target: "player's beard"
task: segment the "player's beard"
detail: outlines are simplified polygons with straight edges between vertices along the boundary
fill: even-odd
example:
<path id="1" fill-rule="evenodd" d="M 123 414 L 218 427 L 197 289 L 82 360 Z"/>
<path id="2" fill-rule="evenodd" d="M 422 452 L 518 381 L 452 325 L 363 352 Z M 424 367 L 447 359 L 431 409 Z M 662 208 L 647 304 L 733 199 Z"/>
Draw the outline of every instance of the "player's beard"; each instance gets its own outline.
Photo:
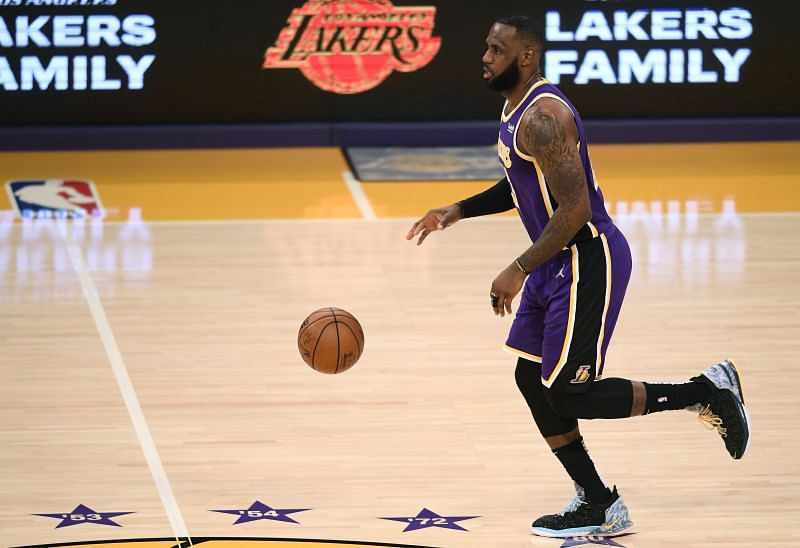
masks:
<path id="1" fill-rule="evenodd" d="M 517 58 L 515 58 L 509 66 L 501 73 L 485 82 L 487 87 L 491 90 L 497 92 L 502 92 L 512 87 L 517 84 L 520 78 L 520 72 L 517 63 Z"/>

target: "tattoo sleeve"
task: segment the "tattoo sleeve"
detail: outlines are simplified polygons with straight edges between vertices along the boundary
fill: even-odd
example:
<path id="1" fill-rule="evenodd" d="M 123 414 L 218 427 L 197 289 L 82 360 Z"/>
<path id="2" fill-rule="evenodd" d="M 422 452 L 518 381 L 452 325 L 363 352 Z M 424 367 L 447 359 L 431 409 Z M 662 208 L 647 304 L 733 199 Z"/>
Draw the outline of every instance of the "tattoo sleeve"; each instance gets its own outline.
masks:
<path id="1" fill-rule="evenodd" d="M 565 246 L 591 217 L 586 176 L 577 146 L 577 138 L 574 127 L 567 128 L 562 120 L 548 107 L 534 106 L 524 114 L 521 134 L 522 142 L 517 144 L 527 153 L 536 159 L 544 175 L 548 187 L 557 203 L 557 207 L 542 233 L 535 243 L 520 256 L 519 260 L 528 270 L 532 270 L 554 255 Z"/>

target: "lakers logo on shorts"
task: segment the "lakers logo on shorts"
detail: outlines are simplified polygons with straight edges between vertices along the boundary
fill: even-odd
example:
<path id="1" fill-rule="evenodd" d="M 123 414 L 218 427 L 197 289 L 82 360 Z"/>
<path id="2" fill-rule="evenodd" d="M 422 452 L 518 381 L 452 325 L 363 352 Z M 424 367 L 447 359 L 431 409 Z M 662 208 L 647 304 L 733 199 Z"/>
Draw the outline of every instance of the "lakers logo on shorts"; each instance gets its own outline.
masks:
<path id="1" fill-rule="evenodd" d="M 574 378 L 569 382 L 572 384 L 580 384 L 585 382 L 589 379 L 591 375 L 590 373 L 591 365 L 583 365 L 578 367 Z"/>

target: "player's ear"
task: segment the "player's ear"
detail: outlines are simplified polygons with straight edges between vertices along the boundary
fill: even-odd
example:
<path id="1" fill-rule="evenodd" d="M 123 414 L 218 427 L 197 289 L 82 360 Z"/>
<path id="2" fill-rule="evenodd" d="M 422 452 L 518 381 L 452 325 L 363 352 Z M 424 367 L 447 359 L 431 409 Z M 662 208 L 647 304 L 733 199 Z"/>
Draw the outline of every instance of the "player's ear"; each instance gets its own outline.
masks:
<path id="1" fill-rule="evenodd" d="M 533 64 L 536 56 L 536 48 L 532 45 L 528 45 L 525 49 L 521 58 L 523 66 L 527 66 L 528 65 Z"/>

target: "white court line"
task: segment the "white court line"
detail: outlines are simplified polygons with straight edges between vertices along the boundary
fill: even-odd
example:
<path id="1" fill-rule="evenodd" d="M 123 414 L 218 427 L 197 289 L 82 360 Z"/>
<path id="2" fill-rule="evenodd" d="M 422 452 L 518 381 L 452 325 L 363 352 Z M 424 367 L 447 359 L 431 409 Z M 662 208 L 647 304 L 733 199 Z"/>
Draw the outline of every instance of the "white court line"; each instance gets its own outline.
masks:
<path id="1" fill-rule="evenodd" d="M 373 209 L 360 183 L 353 175 L 351 171 L 343 171 L 342 175 L 364 219 L 369 220 L 374 220 L 377 218 Z"/>
<path id="2" fill-rule="evenodd" d="M 271 224 L 323 223 L 344 224 L 354 222 L 362 222 L 364 219 L 352 218 L 265 218 L 261 219 L 226 219 L 216 220 L 212 219 L 204 220 L 149 220 L 143 219 L 141 223 L 148 226 L 202 225 L 230 225 Z M 746 218 L 775 217 L 787 217 L 800 216 L 800 212 L 748 212 L 740 213 L 736 212 L 736 216 Z M 520 222 L 517 215 L 506 216 L 492 215 L 491 216 L 468 218 L 469 223 Z M 373 219 L 379 223 L 389 223 L 400 221 L 412 223 L 419 219 L 419 215 L 412 217 L 382 217 Z M 111 226 L 128 224 L 130 220 L 102 220 L 103 224 Z M 710 218 L 723 215 L 720 213 L 698 213 L 697 218 Z M 425 204 L 421 206 L 420 217 L 429 208 L 431 204 Z M 653 218 L 663 219 L 667 216 L 663 214 Z M 619 216 L 611 215 L 613 220 L 618 220 Z M 686 217 L 682 214 L 678 218 Z"/>
<path id="3" fill-rule="evenodd" d="M 61 220 L 58 224 L 67 245 L 67 249 L 80 282 L 82 289 L 124 400 L 147 463 L 166 512 L 174 535 L 179 545 L 183 539 L 189 540 L 189 546 L 193 546 L 188 531 L 167 477 L 140 405 L 99 296 L 94 285 L 86 262 L 81 249 L 71 233 L 71 225 Z"/>
<path id="4" fill-rule="evenodd" d="M 322 223 L 345 224 L 349 222 L 360 222 L 364 219 L 352 218 L 305 218 L 300 217 L 296 218 L 229 219 L 153 220 L 144 219 L 137 222 L 147 226 L 218 225 L 284 224 L 311 223 Z M 784 212 L 737 212 L 734 216 L 745 218 L 780 217 L 793 217 L 800 216 L 800 211 L 788 211 Z M 469 218 L 469 223 L 519 222 L 519 217 L 515 215 L 508 216 L 492 215 L 484 217 Z M 375 222 L 390 223 L 397 221 L 412 222 L 418 220 L 419 216 L 413 217 L 387 217 L 373 218 Z M 17 216 L 7 220 L 2 217 L 2 213 L 7 210 L 0 210 L 0 226 L 17 225 Z M 109 226 L 128 225 L 131 220 L 109 220 L 103 219 L 102 224 Z M 722 213 L 699 213 L 695 216 L 702 219 L 723 215 Z M 652 218 L 662 219 L 666 218 L 666 214 L 661 214 Z M 51 219 L 34 219 L 35 222 L 49 221 Z M 619 216 L 611 215 L 612 220 L 618 220 Z M 678 218 L 684 218 L 685 214 L 679 214 Z M 430 206 L 427 203 L 421 210 Z"/>

